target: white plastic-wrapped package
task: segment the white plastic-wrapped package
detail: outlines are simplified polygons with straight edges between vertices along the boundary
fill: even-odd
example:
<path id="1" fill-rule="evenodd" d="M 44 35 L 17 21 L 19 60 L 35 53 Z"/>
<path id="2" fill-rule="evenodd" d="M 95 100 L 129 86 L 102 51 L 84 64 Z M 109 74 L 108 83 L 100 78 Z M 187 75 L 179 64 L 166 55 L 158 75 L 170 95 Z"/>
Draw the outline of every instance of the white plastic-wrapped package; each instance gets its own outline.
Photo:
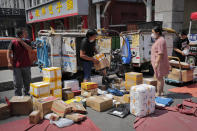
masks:
<path id="1" fill-rule="evenodd" d="M 79 81 L 77 80 L 68 80 L 64 81 L 64 88 L 71 88 L 72 91 L 79 90 Z"/>
<path id="2" fill-rule="evenodd" d="M 91 76 L 90 80 L 91 78 L 91 82 L 94 82 L 98 84 L 98 85 L 102 85 L 102 80 L 103 76 L 97 75 L 93 76 Z"/>
<path id="3" fill-rule="evenodd" d="M 140 85 L 134 86 L 130 88 L 130 110 L 131 114 L 132 114 L 138 117 L 143 117 L 152 113 L 155 111 L 155 87 L 150 85 L 144 84 Z"/>

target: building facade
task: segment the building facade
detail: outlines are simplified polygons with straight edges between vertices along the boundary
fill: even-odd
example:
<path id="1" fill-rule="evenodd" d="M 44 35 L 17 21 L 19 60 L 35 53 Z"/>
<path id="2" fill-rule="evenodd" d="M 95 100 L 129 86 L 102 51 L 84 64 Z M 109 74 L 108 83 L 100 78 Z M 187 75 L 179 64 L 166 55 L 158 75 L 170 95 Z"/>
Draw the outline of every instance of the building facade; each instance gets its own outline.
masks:
<path id="1" fill-rule="evenodd" d="M 195 0 L 156 0 L 155 3 L 155 20 L 158 21 L 163 21 L 163 27 L 171 28 L 177 30 L 175 31 L 179 31 L 183 29 L 189 30 L 189 28 L 190 16 L 192 12 L 197 12 L 197 1 Z M 192 30 L 197 33 L 197 22 L 195 22 L 192 27 Z"/>
<path id="2" fill-rule="evenodd" d="M 37 36 L 37 32 L 40 30 L 47 30 L 51 28 L 49 27 L 52 27 L 57 30 L 74 30 L 84 28 L 88 28 L 87 24 L 88 8 L 88 0 L 26 0 L 25 6 L 26 12 L 26 20 L 27 24 L 31 25 L 32 29 L 33 39 Z"/>
<path id="3" fill-rule="evenodd" d="M 25 27 L 25 11 L 24 6 L 25 8 L 24 1 L 25 0 L 0 0 L 0 36 L 6 36 L 15 37 L 15 33 L 17 28 L 24 27 Z"/>

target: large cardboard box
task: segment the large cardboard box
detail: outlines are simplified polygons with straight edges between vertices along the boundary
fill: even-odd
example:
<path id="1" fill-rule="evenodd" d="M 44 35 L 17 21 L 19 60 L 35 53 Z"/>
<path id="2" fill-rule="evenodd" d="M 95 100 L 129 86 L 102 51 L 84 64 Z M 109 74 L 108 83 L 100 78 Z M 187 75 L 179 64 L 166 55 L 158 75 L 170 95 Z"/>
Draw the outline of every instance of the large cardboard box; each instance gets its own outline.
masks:
<path id="1" fill-rule="evenodd" d="M 63 97 L 63 100 L 68 100 L 74 98 L 74 93 L 71 91 L 63 91 L 62 95 L 63 95 L 62 99 Z"/>
<path id="2" fill-rule="evenodd" d="M 113 106 L 113 102 L 112 99 L 104 96 L 92 96 L 88 98 L 87 97 L 86 104 L 86 105 L 99 112 L 101 112 L 109 109 Z"/>
<path id="3" fill-rule="evenodd" d="M 184 82 L 188 82 L 193 80 L 193 74 L 194 70 L 182 70 L 174 68 L 172 68 L 172 72 L 170 72 L 170 74 L 168 76 L 169 79 L 171 79 L 179 81 L 181 80 L 180 78 L 182 77 L 182 80 Z"/>
<path id="4" fill-rule="evenodd" d="M 10 101 L 11 107 L 11 113 L 14 115 L 28 115 L 32 112 L 33 108 L 33 104 L 32 100 L 30 96 L 13 96 Z"/>
<path id="5" fill-rule="evenodd" d="M 76 113 L 82 113 L 82 114 L 86 113 L 86 109 L 84 107 L 81 103 L 77 103 L 73 102 L 74 103 L 70 103 L 71 108 L 72 106 L 72 111 Z"/>
<path id="6" fill-rule="evenodd" d="M 53 96 L 48 96 L 50 97 L 46 97 L 38 99 L 35 100 L 35 110 L 39 110 L 40 112 L 41 119 L 43 119 L 44 115 L 48 114 L 48 113 L 52 112 L 51 109 L 52 105 L 54 101 L 58 100 L 59 99 Z"/>
<path id="7" fill-rule="evenodd" d="M 10 117 L 10 109 L 7 104 L 2 104 L 4 103 L 0 104 L 0 120 L 6 119 L 6 118 Z"/>
<path id="8" fill-rule="evenodd" d="M 55 103 L 52 104 L 52 106 L 51 110 L 56 114 L 61 117 L 62 117 L 66 116 L 64 115 L 71 112 L 72 111 L 72 107 L 68 104 L 67 104 L 63 101 L 61 100 L 57 100 L 53 102 Z"/>
<path id="9" fill-rule="evenodd" d="M 77 113 L 74 113 L 66 115 L 66 118 L 73 120 L 75 122 L 79 122 L 85 120 L 87 118 L 86 115 L 84 115 Z"/>
<path id="10" fill-rule="evenodd" d="M 99 63 L 98 64 L 94 64 L 94 66 L 96 70 L 100 70 L 110 66 L 110 64 L 108 60 L 105 56 L 104 54 L 98 54 L 93 57 L 99 61 Z"/>
<path id="11" fill-rule="evenodd" d="M 139 85 L 143 83 L 143 81 L 137 82 L 138 83 L 130 81 L 125 81 L 125 88 L 128 92 L 132 86 L 134 86 Z"/>
<path id="12" fill-rule="evenodd" d="M 41 119 L 40 118 L 40 111 L 38 110 L 34 111 L 29 115 L 29 123 L 32 124 L 38 124 Z"/>
<path id="13" fill-rule="evenodd" d="M 151 85 L 156 87 L 157 85 L 157 80 L 156 80 L 153 78 L 144 78 L 143 80 L 143 84 L 146 84 Z"/>
<path id="14" fill-rule="evenodd" d="M 81 89 L 81 95 L 85 97 L 88 97 L 93 96 L 98 94 L 98 89 L 96 87 L 95 89 L 87 90 Z"/>
<path id="15" fill-rule="evenodd" d="M 98 84 L 94 82 L 84 82 L 82 83 L 81 84 L 81 89 L 88 90 L 98 88 Z"/>

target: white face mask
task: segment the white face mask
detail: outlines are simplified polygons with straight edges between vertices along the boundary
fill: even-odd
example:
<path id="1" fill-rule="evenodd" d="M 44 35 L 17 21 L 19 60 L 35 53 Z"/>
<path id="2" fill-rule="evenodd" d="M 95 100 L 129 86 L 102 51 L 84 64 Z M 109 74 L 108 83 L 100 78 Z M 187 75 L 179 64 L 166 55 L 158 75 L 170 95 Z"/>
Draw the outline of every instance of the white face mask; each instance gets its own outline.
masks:
<path id="1" fill-rule="evenodd" d="M 152 38 L 156 39 L 156 36 L 153 32 L 151 35 Z"/>
<path id="2" fill-rule="evenodd" d="M 92 43 L 96 40 L 89 40 L 90 43 Z"/>

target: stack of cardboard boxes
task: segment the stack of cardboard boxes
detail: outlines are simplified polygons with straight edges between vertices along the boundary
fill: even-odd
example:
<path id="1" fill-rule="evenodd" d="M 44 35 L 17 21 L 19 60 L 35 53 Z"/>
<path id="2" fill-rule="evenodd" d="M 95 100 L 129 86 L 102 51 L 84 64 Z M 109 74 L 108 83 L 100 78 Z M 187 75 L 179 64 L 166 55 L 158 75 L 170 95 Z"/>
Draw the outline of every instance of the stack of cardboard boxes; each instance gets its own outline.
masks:
<path id="1" fill-rule="evenodd" d="M 125 73 L 125 87 L 128 92 L 132 86 L 139 85 L 143 83 L 143 74 L 142 73 L 132 72 L 128 72 L 130 73 Z"/>
<path id="2" fill-rule="evenodd" d="M 49 83 L 50 85 L 50 91 L 51 95 L 56 97 L 57 98 L 63 99 L 62 98 L 62 84 L 61 79 L 62 77 L 61 68 L 57 67 L 51 67 L 49 68 L 43 68 L 43 79 L 44 81 Z"/>

